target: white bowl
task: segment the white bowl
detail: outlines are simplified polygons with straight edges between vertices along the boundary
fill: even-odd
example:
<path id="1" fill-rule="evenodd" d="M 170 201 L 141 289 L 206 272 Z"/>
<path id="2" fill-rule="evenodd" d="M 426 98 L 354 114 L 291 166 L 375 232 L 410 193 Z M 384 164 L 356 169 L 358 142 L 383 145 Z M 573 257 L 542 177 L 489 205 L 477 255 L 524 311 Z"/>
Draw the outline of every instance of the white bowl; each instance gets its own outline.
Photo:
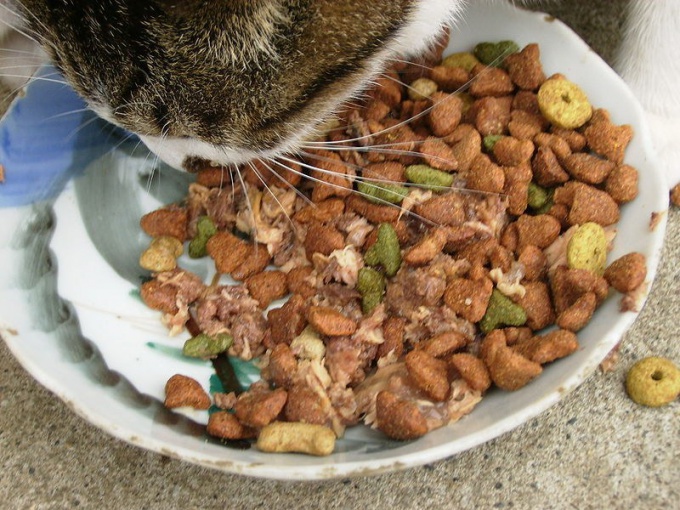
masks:
<path id="1" fill-rule="evenodd" d="M 8 179 L 0 190 L 0 264 L 0 330 L 8 346 L 27 371 L 86 419 L 105 431 L 138 446 L 212 468 L 259 477 L 312 480 L 387 472 L 442 459 L 490 440 L 523 423 L 555 403 L 590 375 L 638 316 L 634 312 L 620 313 L 618 298 L 610 298 L 579 336 L 582 347 L 574 354 L 549 366 L 538 379 L 517 392 L 491 391 L 468 417 L 413 442 L 393 442 L 363 426 L 350 429 L 331 456 L 322 458 L 231 449 L 208 440 L 198 422 L 205 421 L 205 414 L 197 413 L 192 420 L 162 408 L 164 382 L 177 371 L 192 376 L 209 388 L 213 372 L 209 363 L 188 361 L 176 355 L 182 340 L 169 339 L 157 313 L 142 305 L 137 294 L 139 272 L 136 261 L 145 240 L 137 224 L 142 213 L 182 196 L 187 176 L 168 170 L 150 184 L 146 176 L 155 168 L 153 156 L 88 113 L 74 112 L 83 106 L 66 86 L 39 80 L 28 87 L 26 96 L 15 103 L 0 127 L 0 161 L 5 167 Z M 566 26 L 546 15 L 522 11 L 508 6 L 475 2 L 454 31 L 449 51 L 469 50 L 479 41 L 515 40 L 520 45 L 539 42 L 546 74 L 561 72 L 583 87 L 594 105 L 610 109 L 614 123 L 633 125 L 636 134 L 627 152 L 627 162 L 640 170 L 640 196 L 624 207 L 612 259 L 634 250 L 647 256 L 649 289 L 658 265 L 665 227 L 665 213 L 654 230 L 649 227 L 651 215 L 667 209 L 667 187 L 657 168 L 641 107 L 620 78 Z M 237 364 L 241 377 L 250 381 L 258 375 L 248 363 Z M 206 268 L 196 261 L 189 269 L 205 273 Z"/>

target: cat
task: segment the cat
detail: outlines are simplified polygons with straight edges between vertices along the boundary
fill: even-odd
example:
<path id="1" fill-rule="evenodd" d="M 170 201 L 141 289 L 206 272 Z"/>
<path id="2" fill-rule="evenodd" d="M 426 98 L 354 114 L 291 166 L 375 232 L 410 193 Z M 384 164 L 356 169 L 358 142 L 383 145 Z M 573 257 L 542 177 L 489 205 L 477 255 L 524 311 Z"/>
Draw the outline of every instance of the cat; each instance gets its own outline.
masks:
<path id="1" fill-rule="evenodd" d="M 392 0 L 365 2 L 357 0 L 151 0 L 143 3 L 136 0 L 1 0 L 0 19 L 41 44 L 47 55 L 94 111 L 107 120 L 139 135 L 146 145 L 168 164 L 180 168 L 199 158 L 230 166 L 295 150 L 302 141 L 314 135 L 343 102 L 358 96 L 394 59 L 415 56 L 427 50 L 464 11 L 465 0 Z M 680 181 L 680 146 L 680 96 L 675 89 L 680 82 L 680 61 L 673 55 L 680 42 L 680 3 L 675 0 L 632 0 L 617 68 L 645 107 L 670 185 Z"/>

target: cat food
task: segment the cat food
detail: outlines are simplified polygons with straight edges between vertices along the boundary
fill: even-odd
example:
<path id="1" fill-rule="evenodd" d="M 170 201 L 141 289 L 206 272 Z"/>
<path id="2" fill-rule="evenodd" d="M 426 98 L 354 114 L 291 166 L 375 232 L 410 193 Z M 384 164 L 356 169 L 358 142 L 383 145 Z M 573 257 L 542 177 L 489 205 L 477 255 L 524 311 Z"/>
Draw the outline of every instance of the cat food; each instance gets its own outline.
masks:
<path id="1" fill-rule="evenodd" d="M 628 394 L 632 400 L 641 405 L 652 407 L 659 407 L 674 401 L 680 393 L 680 370 L 670 360 L 659 357 L 649 357 L 636 362 L 629 371 L 626 377 L 626 387 Z"/>
<path id="2" fill-rule="evenodd" d="M 414 439 L 469 414 L 487 391 L 516 391 L 532 381 L 549 365 L 579 348 L 576 332 L 585 327 L 613 288 L 629 296 L 642 286 L 647 273 L 643 255 L 629 254 L 606 266 L 621 208 L 637 195 L 638 172 L 622 161 L 631 134 L 629 127 L 613 125 L 606 111 L 593 109 L 581 90 L 562 76 L 545 77 L 536 44 L 520 50 L 512 43 L 479 45 L 473 53 L 460 53 L 432 63 L 432 71 L 405 86 L 399 82 L 409 68 L 394 69 L 367 97 L 364 105 L 348 107 L 325 137 L 308 148 L 303 157 L 286 156 L 242 169 L 243 180 L 230 181 L 230 172 L 205 165 L 210 178 L 199 175 L 182 204 L 165 207 L 142 218 L 141 226 L 151 237 L 170 236 L 188 244 L 190 257 L 210 256 L 218 274 L 231 275 L 236 284 L 205 283 L 180 267 L 156 270 L 142 288 L 143 301 L 159 311 L 173 334 L 190 326 L 198 331 L 184 345 L 188 355 L 211 358 L 222 352 L 246 360 L 257 359 L 262 379 L 242 393 L 215 393 L 207 432 L 230 441 L 257 438 L 256 446 L 264 451 L 328 455 L 347 427 L 364 423 L 397 440 Z M 205 406 L 204 399 L 180 398 L 180 404 Z M 458 79 L 472 79 L 461 91 Z"/>

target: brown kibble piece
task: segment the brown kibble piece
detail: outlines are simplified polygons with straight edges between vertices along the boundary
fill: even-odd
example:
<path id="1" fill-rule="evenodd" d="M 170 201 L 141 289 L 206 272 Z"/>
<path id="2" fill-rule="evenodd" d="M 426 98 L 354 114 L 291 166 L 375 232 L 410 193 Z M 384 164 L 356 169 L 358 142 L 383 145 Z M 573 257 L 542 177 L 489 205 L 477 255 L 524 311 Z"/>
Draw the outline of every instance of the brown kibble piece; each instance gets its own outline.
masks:
<path id="1" fill-rule="evenodd" d="M 599 184 L 603 182 L 615 168 L 615 164 L 610 161 L 605 160 L 593 155 L 585 153 L 572 153 L 563 160 L 564 167 L 572 177 L 588 184 Z"/>
<path id="2" fill-rule="evenodd" d="M 486 354 L 483 358 L 487 366 L 492 380 L 499 388 L 509 391 L 513 391 L 523 387 L 542 372 L 541 365 L 515 352 L 511 348 L 506 345 L 504 336 L 501 335 L 494 337 L 493 341 L 488 345 Z"/>
<path id="3" fill-rule="evenodd" d="M 514 86 L 510 77 L 506 71 L 502 69 L 493 67 L 488 67 L 478 63 L 472 70 L 472 81 L 468 92 L 475 97 L 481 97 L 492 96 L 496 97 L 505 96 L 513 92 Z"/>
<path id="4" fill-rule="evenodd" d="M 467 338 L 462 333 L 452 330 L 437 335 L 421 342 L 417 344 L 416 348 L 420 349 L 429 355 L 438 358 L 452 353 L 464 347 L 468 342 Z"/>
<path id="5" fill-rule="evenodd" d="M 219 231 L 209 239 L 206 245 L 207 252 L 210 257 L 214 259 L 216 270 L 220 273 L 229 274 L 242 264 L 249 250 L 248 243 L 232 234 L 224 231 Z"/>
<path id="6" fill-rule="evenodd" d="M 491 379 L 488 370 L 482 360 L 472 354 L 466 353 L 457 353 L 450 357 L 448 361 L 449 365 L 453 367 L 473 390 L 484 392 L 491 386 Z"/>
<path id="7" fill-rule="evenodd" d="M 312 273 L 314 269 L 310 266 L 299 266 L 290 270 L 286 275 L 286 283 L 290 292 L 294 294 L 299 294 L 304 297 L 311 297 L 316 294 L 316 289 L 311 285 L 307 279 Z"/>
<path id="8" fill-rule="evenodd" d="M 171 409 L 182 407 L 190 407 L 196 409 L 208 409 L 211 404 L 210 398 L 198 381 L 190 377 L 179 374 L 174 374 L 167 382 L 165 386 L 165 394 L 164 407 Z"/>
<path id="9" fill-rule="evenodd" d="M 297 361 L 288 344 L 284 343 L 278 343 L 273 348 L 270 354 L 267 369 L 269 379 L 274 383 L 276 387 L 281 387 L 287 389 L 292 385 L 297 368 Z"/>
<path id="10" fill-rule="evenodd" d="M 286 274 L 280 271 L 265 271 L 251 276 L 246 279 L 245 283 L 250 293 L 260 304 L 261 308 L 267 308 L 272 301 L 283 298 L 288 293 L 288 289 L 286 279 Z"/>
<path id="11" fill-rule="evenodd" d="M 408 264 L 414 266 L 418 266 L 427 264 L 433 260 L 442 250 L 447 242 L 448 237 L 445 229 L 441 228 L 437 228 L 432 230 L 421 239 L 418 243 L 414 245 L 405 252 L 402 259 Z"/>
<path id="12" fill-rule="evenodd" d="M 151 308 L 157 310 L 170 314 L 175 314 L 178 312 L 177 301 L 178 288 L 168 285 L 164 285 L 156 279 L 152 279 L 143 283 L 140 292 L 140 296 L 146 305 Z"/>
<path id="13" fill-rule="evenodd" d="M 546 146 L 542 146 L 538 148 L 536 156 L 532 159 L 532 169 L 537 184 L 544 187 L 550 187 L 564 183 L 569 180 L 569 175 L 562 167 L 552 149 Z"/>
<path id="14" fill-rule="evenodd" d="M 527 358 L 537 363 L 542 364 L 548 363 L 567 356 L 577 350 L 579 346 L 576 334 L 571 331 L 560 329 L 541 336 L 535 336 L 519 342 L 513 346 L 513 350 Z"/>
<path id="15" fill-rule="evenodd" d="M 404 318 L 393 316 L 388 317 L 383 325 L 383 332 L 384 342 L 379 345 L 377 356 L 379 358 L 386 356 L 392 353 L 395 358 L 399 358 L 403 353 L 404 346 L 403 342 L 403 338 L 406 322 Z"/>
<path id="16" fill-rule="evenodd" d="M 415 211 L 418 215 L 438 225 L 461 225 L 465 220 L 465 210 L 463 201 L 459 195 L 455 193 L 445 193 L 447 194 L 437 195 L 415 207 Z"/>
<path id="17" fill-rule="evenodd" d="M 591 186 L 581 183 L 574 183 L 574 193 L 570 211 L 567 219 L 570 225 L 578 225 L 589 222 L 593 222 L 598 223 L 604 227 L 615 223 L 619 220 L 620 214 L 618 205 L 611 196 L 607 193 Z"/>
<path id="18" fill-rule="evenodd" d="M 250 391 L 240 394 L 234 406 L 234 411 L 236 416 L 241 423 L 247 426 L 255 428 L 261 428 L 267 425 L 276 419 L 283 409 L 286 403 L 288 395 L 287 391 L 281 388 L 273 390 L 255 391 Z"/>
<path id="19" fill-rule="evenodd" d="M 541 249 L 534 245 L 527 245 L 520 253 L 518 259 L 519 262 L 524 265 L 525 270 L 524 279 L 531 281 L 536 281 L 543 277 L 547 269 L 547 257 Z"/>
<path id="20" fill-rule="evenodd" d="M 295 385 L 288 393 L 288 399 L 284 409 L 284 413 L 287 421 L 294 422 L 310 423 L 320 425 L 325 425 L 328 419 L 328 413 L 318 395 L 315 391 L 306 384 L 301 383 Z"/>
<path id="21" fill-rule="evenodd" d="M 211 414 L 208 421 L 206 431 L 210 436 L 231 440 L 248 439 L 256 437 L 257 433 L 255 429 L 242 425 L 233 413 L 225 411 L 218 411 Z"/>
<path id="22" fill-rule="evenodd" d="M 433 137 L 429 137 L 419 145 L 419 151 L 427 164 L 433 168 L 444 171 L 455 171 L 458 167 L 458 163 L 452 150 L 443 140 Z"/>
<path id="23" fill-rule="evenodd" d="M 345 245 L 345 240 L 343 234 L 337 229 L 331 225 L 327 225 L 314 221 L 309 225 L 304 245 L 308 260 L 312 260 L 313 253 L 320 253 L 327 256 L 336 250 L 342 249 Z"/>
<path id="24" fill-rule="evenodd" d="M 355 321 L 332 308 L 323 306 L 310 306 L 307 312 L 307 318 L 309 322 L 320 334 L 331 336 L 340 336 L 351 335 L 356 331 L 357 325 Z"/>
<path id="25" fill-rule="evenodd" d="M 605 185 L 605 191 L 619 204 L 627 203 L 637 197 L 638 193 L 638 170 L 629 165 L 620 165 L 613 169 L 607 179 Z"/>
<path id="26" fill-rule="evenodd" d="M 150 237 L 154 238 L 164 236 L 170 236 L 184 242 L 187 238 L 188 214 L 186 208 L 175 206 L 168 206 L 143 215 L 140 221 L 140 226 Z"/>
<path id="27" fill-rule="evenodd" d="M 505 174 L 502 168 L 492 162 L 486 154 L 481 154 L 474 159 L 466 175 L 466 183 L 468 188 L 475 190 L 493 193 L 503 193 L 505 182 Z"/>
<path id="28" fill-rule="evenodd" d="M 231 277 L 238 281 L 242 281 L 255 274 L 264 271 L 271 261 L 271 257 L 265 245 L 255 242 L 247 243 L 248 251 L 239 266 L 231 272 Z"/>
<path id="29" fill-rule="evenodd" d="M 447 369 L 446 362 L 435 358 L 420 350 L 415 350 L 408 353 L 405 358 L 405 362 L 409 375 L 417 387 L 435 401 L 442 402 L 448 397 L 449 391 L 449 384 L 447 376 Z"/>
<path id="30" fill-rule="evenodd" d="M 470 73 L 461 67 L 453 67 L 438 65 L 439 66 L 434 66 L 430 72 L 430 79 L 437 83 L 440 89 L 446 92 L 456 92 L 470 81 Z"/>
<path id="31" fill-rule="evenodd" d="M 481 153 L 482 139 L 480 133 L 472 126 L 468 124 L 462 124 L 457 127 L 452 134 L 446 138 L 447 143 L 451 144 L 453 154 L 458 162 L 458 172 L 468 172 L 473 160 Z"/>
<path id="32" fill-rule="evenodd" d="M 559 327 L 563 329 L 575 332 L 583 328 L 591 319 L 597 305 L 597 298 L 594 292 L 588 292 L 583 294 L 570 306 L 565 310 L 561 312 L 557 318 L 556 322 Z"/>
<path id="33" fill-rule="evenodd" d="M 555 241 L 559 236 L 561 230 L 561 226 L 558 220 L 550 215 L 544 214 L 533 216 L 525 215 L 519 217 L 516 223 L 517 227 L 518 241 L 518 245 L 517 249 L 520 253 L 526 246 L 533 245 L 542 249 L 547 247 Z"/>
<path id="34" fill-rule="evenodd" d="M 624 125 L 618 126 L 609 122 L 592 122 L 586 129 L 584 133 L 589 147 L 595 152 L 605 157 L 616 164 L 622 164 L 624 159 L 625 151 L 633 136 L 633 128 L 629 125 Z"/>
<path id="35" fill-rule="evenodd" d="M 463 105 L 462 101 L 458 96 L 441 92 L 436 92 L 429 97 L 433 101 L 433 105 L 428 116 L 428 122 L 431 129 L 435 136 L 440 137 L 446 136 L 453 132 L 460 122 L 462 115 L 462 111 Z"/>
<path id="36" fill-rule="evenodd" d="M 507 69 L 512 82 L 521 89 L 534 91 L 537 90 L 546 78 L 540 60 L 540 52 L 539 47 L 536 43 L 528 45 L 519 52 L 507 56 L 504 61 L 504 65 Z"/>
<path id="37" fill-rule="evenodd" d="M 397 440 L 408 440 L 415 439 L 422 436 L 428 432 L 427 421 L 418 408 L 414 403 L 399 399 L 394 393 L 387 391 L 380 391 L 376 398 L 376 426 L 380 430 L 389 438 Z"/>
<path id="38" fill-rule="evenodd" d="M 293 339 L 301 333 L 307 324 L 305 313 L 306 307 L 305 300 L 300 294 L 293 294 L 282 307 L 270 310 L 267 315 L 271 330 L 272 341 L 275 343 L 283 343 L 290 344 Z"/>
<path id="39" fill-rule="evenodd" d="M 527 317 L 526 325 L 534 331 L 540 330 L 554 323 L 555 317 L 548 286 L 543 282 L 528 282 L 524 284 L 525 292 L 524 296 L 516 300 L 526 313 Z"/>
<path id="40" fill-rule="evenodd" d="M 495 159 L 500 165 L 509 166 L 517 166 L 530 160 L 534 152 L 534 145 L 532 141 L 525 139 L 521 140 L 510 136 L 500 138 L 494 145 L 493 152 Z"/>
<path id="41" fill-rule="evenodd" d="M 639 287 L 645 280 L 647 273 L 645 256 L 637 252 L 632 252 L 621 257 L 616 260 L 606 268 L 604 276 L 611 286 L 621 293 L 627 293 Z"/>
<path id="42" fill-rule="evenodd" d="M 479 322 L 485 313 L 493 290 L 493 285 L 491 281 L 485 278 L 480 280 L 474 281 L 460 278 L 450 280 L 444 295 L 444 300 L 448 307 L 462 317 L 469 321 L 474 323 Z"/>

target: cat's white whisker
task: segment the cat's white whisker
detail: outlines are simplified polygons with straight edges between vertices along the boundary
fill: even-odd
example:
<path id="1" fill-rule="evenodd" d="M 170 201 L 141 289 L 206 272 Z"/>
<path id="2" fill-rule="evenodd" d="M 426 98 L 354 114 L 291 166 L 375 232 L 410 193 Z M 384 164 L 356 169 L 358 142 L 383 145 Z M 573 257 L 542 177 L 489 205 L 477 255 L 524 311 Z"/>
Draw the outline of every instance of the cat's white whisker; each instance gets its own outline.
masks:
<path id="1" fill-rule="evenodd" d="M 271 162 L 277 164 L 284 169 L 293 173 L 297 175 L 301 175 L 303 179 L 306 177 L 303 173 L 295 171 L 294 169 L 282 164 L 271 158 L 265 159 L 260 159 L 260 162 L 278 179 L 288 187 L 294 191 L 298 197 L 299 197 L 309 205 L 314 204 L 311 200 L 295 186 L 290 183 L 282 176 L 270 166 L 268 162 Z"/>
<path id="2" fill-rule="evenodd" d="M 260 173 L 252 162 L 248 163 L 248 165 L 253 172 L 263 185 L 264 187 L 278 205 L 290 224 L 295 230 L 295 225 L 292 219 L 286 210 L 284 206 L 266 182 Z"/>

